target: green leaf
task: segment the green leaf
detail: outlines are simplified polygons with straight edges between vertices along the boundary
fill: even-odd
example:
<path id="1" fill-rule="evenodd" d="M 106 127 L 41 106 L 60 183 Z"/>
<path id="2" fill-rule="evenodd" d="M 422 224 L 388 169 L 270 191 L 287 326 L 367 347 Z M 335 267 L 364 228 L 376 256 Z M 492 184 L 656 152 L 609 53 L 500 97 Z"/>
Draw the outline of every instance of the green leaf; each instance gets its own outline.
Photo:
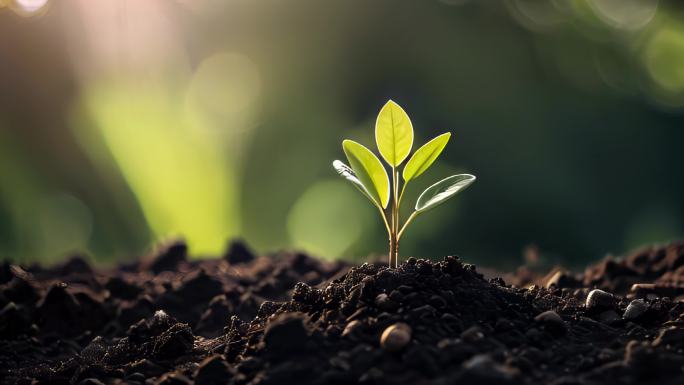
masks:
<path id="1" fill-rule="evenodd" d="M 341 176 L 350 182 L 370 200 L 376 205 L 381 206 L 358 178 L 353 170 L 349 166 L 338 160 L 333 161 L 333 166 L 340 176 Z"/>
<path id="2" fill-rule="evenodd" d="M 390 191 L 389 179 L 386 171 L 379 159 L 368 149 L 362 145 L 351 140 L 343 140 L 343 149 L 352 169 L 361 183 L 371 195 L 375 201 L 379 203 L 382 208 L 386 208 L 389 201 Z"/>
<path id="3" fill-rule="evenodd" d="M 409 154 L 413 143 L 413 128 L 410 119 L 404 110 L 397 104 L 390 99 L 382 108 L 377 117 L 375 129 L 376 144 L 381 155 L 390 166 L 395 167 L 402 163 Z"/>
<path id="4" fill-rule="evenodd" d="M 419 197 L 416 204 L 415 209 L 417 213 L 421 213 L 433 208 L 444 202 L 458 193 L 475 181 L 475 176 L 468 174 L 461 174 L 448 177 L 434 184 L 426 189 Z"/>
<path id="5" fill-rule="evenodd" d="M 403 171 L 403 177 L 406 182 L 417 177 L 427 170 L 441 153 L 450 139 L 451 133 L 447 132 L 436 137 L 428 142 L 416 151 L 411 157 L 407 163 Z"/>

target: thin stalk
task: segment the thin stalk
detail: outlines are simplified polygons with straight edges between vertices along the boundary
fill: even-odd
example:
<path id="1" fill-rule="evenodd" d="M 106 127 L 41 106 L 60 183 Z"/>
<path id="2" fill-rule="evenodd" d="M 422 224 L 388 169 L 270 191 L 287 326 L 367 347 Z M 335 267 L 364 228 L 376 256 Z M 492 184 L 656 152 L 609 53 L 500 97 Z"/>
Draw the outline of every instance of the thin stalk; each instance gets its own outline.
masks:
<path id="1" fill-rule="evenodd" d="M 392 267 L 393 263 L 393 256 L 395 253 L 396 244 L 396 240 L 394 235 L 395 234 L 391 233 L 389 239 L 389 267 Z"/>
<path id="2" fill-rule="evenodd" d="M 402 187 L 401 190 L 401 192 L 398 199 L 398 205 L 400 208 L 402 200 L 404 195 L 404 193 L 406 189 L 407 183 L 405 182 Z"/>
<path id="3" fill-rule="evenodd" d="M 402 227 L 401 229 L 397 235 L 397 243 L 401 238 L 401 237 L 409 224 L 418 216 L 418 212 L 416 211 L 414 211 L 409 217 Z"/>
<path id="4" fill-rule="evenodd" d="M 394 243 L 393 230 L 392 230 L 394 225 L 390 226 L 387 219 L 385 211 L 380 206 L 376 206 L 379 210 L 387 231 L 388 233 L 390 247 L 389 254 L 389 263 L 391 267 L 391 263 L 392 253 L 394 249 L 393 246 Z"/>
<path id="5" fill-rule="evenodd" d="M 392 192 L 394 187 L 394 180 L 392 179 L 390 190 L 391 195 L 390 196 L 390 201 L 388 209 L 389 214 L 390 218 L 391 227 L 389 235 L 389 243 L 388 260 L 388 264 L 391 269 L 393 264 L 394 244 L 394 232 L 395 226 L 394 207 L 393 196 Z M 392 169 L 392 173 L 395 171 Z"/>
<path id="6" fill-rule="evenodd" d="M 378 209 L 385 225 L 388 234 L 391 234 L 392 231 L 389 224 L 384 211 L 379 205 L 375 205 Z"/>
<path id="7" fill-rule="evenodd" d="M 392 210 L 393 224 L 392 235 L 391 239 L 393 244 L 391 248 L 393 252 L 391 258 L 390 266 L 398 267 L 398 250 L 399 246 L 398 237 L 398 233 L 400 224 L 399 207 L 398 191 L 399 187 L 399 182 L 397 176 L 398 174 L 395 168 L 392 168 L 392 193 L 393 203 Z"/>

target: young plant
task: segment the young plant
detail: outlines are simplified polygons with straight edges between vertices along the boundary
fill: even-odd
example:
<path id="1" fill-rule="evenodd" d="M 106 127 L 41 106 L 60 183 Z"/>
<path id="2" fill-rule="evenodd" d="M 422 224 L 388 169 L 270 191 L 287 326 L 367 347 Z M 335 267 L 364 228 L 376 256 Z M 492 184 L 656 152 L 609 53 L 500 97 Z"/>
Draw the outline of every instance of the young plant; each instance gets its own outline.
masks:
<path id="1" fill-rule="evenodd" d="M 402 225 L 400 218 L 400 208 L 406 187 L 410 181 L 418 177 L 428 169 L 444 149 L 451 136 L 449 132 L 439 135 L 415 151 L 404 165 L 402 173 L 403 184 L 399 176 L 399 168 L 410 154 L 414 137 L 412 124 L 408 115 L 398 104 L 390 100 L 381 109 L 376 119 L 375 132 L 376 143 L 380 154 L 389 166 L 391 174 L 391 183 L 386 169 L 376 155 L 363 145 L 351 140 L 344 140 L 342 146 L 351 167 L 338 160 L 333 161 L 333 166 L 340 175 L 350 182 L 373 203 L 380 213 L 389 236 L 389 265 L 397 268 L 399 242 L 407 227 L 416 217 L 446 201 L 471 184 L 477 178 L 469 174 L 461 174 L 448 177 L 427 188 L 417 199 L 415 210 Z"/>

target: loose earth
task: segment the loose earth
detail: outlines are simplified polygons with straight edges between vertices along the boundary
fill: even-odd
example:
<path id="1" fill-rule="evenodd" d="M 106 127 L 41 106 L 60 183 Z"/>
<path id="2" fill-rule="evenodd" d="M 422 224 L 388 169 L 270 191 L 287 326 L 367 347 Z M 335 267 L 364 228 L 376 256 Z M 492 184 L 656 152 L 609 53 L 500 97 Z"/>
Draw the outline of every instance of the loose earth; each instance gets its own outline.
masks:
<path id="1" fill-rule="evenodd" d="M 622 258 L 608 258 L 576 274 L 558 268 L 544 275 L 521 269 L 502 278 L 486 279 L 475 267 L 451 256 L 437 262 L 410 258 L 396 270 L 377 263 L 355 266 L 321 261 L 300 253 L 285 253 L 259 258 L 242 242 L 233 242 L 222 259 L 189 260 L 186 245 L 179 241 L 161 248 L 154 256 L 112 269 L 95 269 L 77 256 L 56 267 L 0 265 L 0 382 L 8 384 L 327 384 L 356 384 L 683 384 L 684 376 L 684 243 L 648 248 Z"/>

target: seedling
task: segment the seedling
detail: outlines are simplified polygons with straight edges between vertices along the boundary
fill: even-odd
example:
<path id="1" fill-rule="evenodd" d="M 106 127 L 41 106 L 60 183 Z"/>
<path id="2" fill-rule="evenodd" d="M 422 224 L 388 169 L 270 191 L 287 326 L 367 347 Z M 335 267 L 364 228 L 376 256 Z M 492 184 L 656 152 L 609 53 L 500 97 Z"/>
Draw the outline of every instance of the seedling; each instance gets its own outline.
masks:
<path id="1" fill-rule="evenodd" d="M 410 181 L 418 177 L 430 167 L 444 149 L 451 136 L 449 132 L 439 135 L 416 150 L 404 165 L 402 173 L 403 184 L 399 176 L 399 168 L 409 156 L 413 143 L 414 137 L 412 124 L 408 115 L 397 103 L 390 100 L 382 108 L 377 117 L 375 127 L 375 139 L 380 154 L 389 166 L 392 175 L 391 184 L 386 169 L 376 155 L 363 145 L 348 139 L 343 141 L 342 146 L 351 167 L 338 160 L 333 161 L 333 166 L 341 176 L 350 182 L 364 195 L 368 198 L 379 211 L 389 235 L 389 266 L 397 267 L 399 242 L 408 225 L 421 214 L 443 203 L 471 184 L 477 178 L 469 174 L 461 174 L 448 177 L 428 187 L 418 198 L 413 212 L 401 226 L 400 208 L 406 187 Z"/>

